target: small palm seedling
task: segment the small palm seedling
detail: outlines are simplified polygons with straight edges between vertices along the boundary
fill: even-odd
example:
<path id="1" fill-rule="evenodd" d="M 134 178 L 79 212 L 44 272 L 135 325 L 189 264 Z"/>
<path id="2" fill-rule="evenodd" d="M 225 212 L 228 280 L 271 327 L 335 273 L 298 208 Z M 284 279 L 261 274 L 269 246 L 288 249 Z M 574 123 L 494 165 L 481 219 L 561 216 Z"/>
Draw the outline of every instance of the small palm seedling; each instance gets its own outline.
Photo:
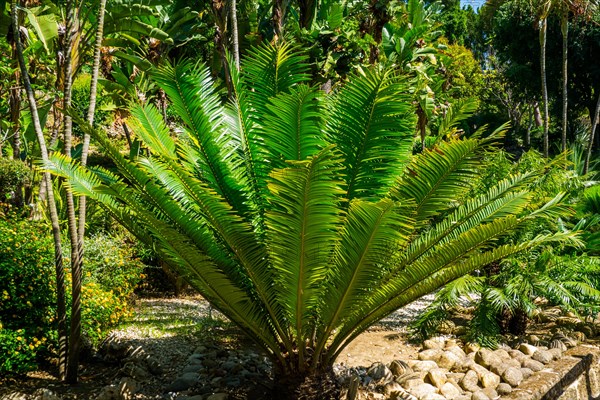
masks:
<path id="1" fill-rule="evenodd" d="M 473 138 L 442 142 L 418 155 L 411 155 L 416 122 L 405 76 L 394 71 L 364 70 L 337 92 L 328 96 L 308 84 L 306 58 L 288 45 L 263 45 L 252 52 L 238 74 L 233 67 L 233 100 L 222 106 L 207 68 L 189 63 L 159 67 L 151 77 L 164 90 L 182 124 L 176 139 L 156 108 L 149 104 L 131 106 L 131 127 L 149 151 L 134 159 L 126 159 L 103 133 L 84 126 L 114 161 L 120 175 L 100 169 L 85 169 L 57 154 L 47 168 L 65 177 L 74 191 L 97 201 L 139 239 L 150 245 L 209 301 L 261 347 L 273 361 L 280 382 L 298 383 L 309 377 L 328 375 L 339 353 L 364 330 L 398 308 L 475 269 L 515 253 L 549 241 L 567 241 L 572 235 L 562 233 L 541 235 L 521 243 L 497 246 L 496 241 L 531 219 L 551 214 L 562 207 L 556 199 L 542 209 L 521 215 L 530 195 L 523 187 L 529 176 L 514 176 L 495 185 L 477 198 L 464 199 L 481 165 L 480 154 L 490 148 L 492 139 Z"/>

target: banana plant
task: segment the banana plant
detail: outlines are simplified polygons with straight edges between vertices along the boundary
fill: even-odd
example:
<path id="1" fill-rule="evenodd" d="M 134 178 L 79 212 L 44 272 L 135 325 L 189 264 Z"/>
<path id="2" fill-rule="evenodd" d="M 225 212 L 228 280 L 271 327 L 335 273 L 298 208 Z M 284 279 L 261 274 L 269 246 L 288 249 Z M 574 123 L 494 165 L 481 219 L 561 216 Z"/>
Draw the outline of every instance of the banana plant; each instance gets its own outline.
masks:
<path id="1" fill-rule="evenodd" d="M 287 43 L 256 47 L 243 62 L 239 73 L 232 67 L 232 100 L 223 106 L 207 67 L 189 62 L 162 66 L 152 71 L 152 80 L 168 94 L 171 109 L 182 119 L 176 137 L 153 104 L 131 105 L 131 126 L 150 151 L 131 160 L 123 156 L 104 132 L 78 120 L 115 162 L 119 175 L 100 168 L 84 168 L 63 155 L 55 154 L 44 168 L 66 178 L 73 192 L 94 199 L 140 240 L 152 247 L 215 307 L 227 316 L 273 360 L 280 398 L 292 399 L 302 395 L 298 385 L 306 378 L 330 375 L 335 359 L 351 341 L 376 322 L 406 304 L 470 272 L 502 258 L 545 243 L 574 240 L 574 234 L 562 232 L 542 234 L 519 243 L 499 245 L 498 240 L 534 219 L 554 216 L 566 209 L 557 198 L 538 210 L 525 211 L 531 195 L 526 189 L 526 177 L 518 176 L 499 182 L 481 195 L 470 198 L 466 194 L 482 166 L 481 153 L 492 150 L 497 132 L 487 138 L 447 139 L 417 155 L 412 154 L 415 114 L 406 76 L 396 70 L 364 69 L 339 90 L 328 96 L 308 84 L 310 77 L 306 57 Z M 321 391 L 318 398 L 331 398 Z"/>

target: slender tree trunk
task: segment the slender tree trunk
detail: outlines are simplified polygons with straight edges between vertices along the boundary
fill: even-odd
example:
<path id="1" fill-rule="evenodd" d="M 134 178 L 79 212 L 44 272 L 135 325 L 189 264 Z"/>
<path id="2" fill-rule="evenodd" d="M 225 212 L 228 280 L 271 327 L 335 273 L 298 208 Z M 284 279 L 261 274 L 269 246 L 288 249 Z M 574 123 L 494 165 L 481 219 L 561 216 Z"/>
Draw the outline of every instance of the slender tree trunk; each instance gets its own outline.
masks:
<path id="1" fill-rule="evenodd" d="M 232 91 L 232 82 L 226 55 L 227 49 L 227 9 L 225 6 L 224 0 L 212 0 L 212 9 L 215 22 L 215 31 L 214 44 L 220 58 L 224 73 L 224 80 L 228 90 L 228 96 L 231 97 Z"/>
<path id="2" fill-rule="evenodd" d="M 272 13 L 273 33 L 277 40 L 281 39 L 282 35 L 283 24 L 284 6 L 284 0 L 273 0 L 272 7 Z"/>
<path id="3" fill-rule="evenodd" d="M 549 124 L 548 97 L 546 71 L 546 47 L 547 25 L 547 18 L 540 19 L 540 32 L 539 36 L 540 46 L 540 64 L 542 89 L 543 109 L 543 154 L 546 159 L 549 155 Z"/>
<path id="4" fill-rule="evenodd" d="M 21 150 L 20 119 L 21 98 L 20 75 L 17 58 L 16 36 L 21 34 L 19 29 L 13 29 L 13 37 L 11 45 L 12 50 L 14 74 L 14 86 L 10 88 L 9 95 L 9 101 L 12 129 L 12 137 L 11 144 L 13 152 L 11 157 L 14 159 L 20 159 Z M 21 26 L 22 19 L 17 14 L 18 22 L 18 26 Z"/>
<path id="5" fill-rule="evenodd" d="M 76 383 L 78 379 L 79 356 L 81 343 L 81 264 L 74 197 L 70 189 L 66 189 L 66 204 L 71 253 L 72 296 L 68 362 L 67 366 L 66 383 Z M 63 103 L 66 110 L 70 109 L 71 103 L 73 72 L 73 38 L 78 28 L 74 0 L 69 0 L 66 6 L 67 11 L 66 32 L 64 52 L 65 58 Z M 64 154 L 70 157 L 72 146 L 72 119 L 67 113 L 64 117 L 63 131 L 64 147 Z"/>
<path id="6" fill-rule="evenodd" d="M 569 29 L 568 12 L 563 15 L 561 22 L 561 30 L 563 42 L 562 43 L 562 79 L 562 100 L 563 104 L 562 115 L 562 150 L 564 153 L 567 149 L 567 134 L 568 94 L 568 53 L 568 33 Z"/>
<path id="7" fill-rule="evenodd" d="M 584 167 L 584 172 L 583 170 L 584 175 L 588 173 L 590 164 L 592 151 L 595 138 L 595 134 L 598 124 L 598 120 L 600 117 L 600 94 L 599 92 L 595 110 L 594 114 L 591 118 L 591 130 L 590 139 L 588 144 L 586 157 Z"/>
<path id="8" fill-rule="evenodd" d="M 16 159 L 20 159 L 21 150 L 20 133 L 20 115 L 21 99 L 20 86 L 19 84 L 20 78 L 18 70 L 16 70 L 14 76 L 15 85 L 10 88 L 9 101 L 11 118 L 12 134 L 11 147 L 12 145 L 12 158 Z"/>
<path id="9" fill-rule="evenodd" d="M 237 3 L 236 5 L 237 0 L 231 0 L 231 18 L 232 34 L 233 56 L 235 64 L 237 71 L 240 67 L 240 62 L 239 39 L 238 23 L 237 12 Z"/>
<path id="10" fill-rule="evenodd" d="M 44 176 L 48 201 L 47 203 L 49 208 L 54 241 L 57 300 L 58 344 L 59 376 L 63 378 L 66 370 L 67 356 L 66 302 L 65 299 L 65 285 L 63 265 L 63 260 L 59 220 L 53 191 L 52 180 L 49 172 L 45 172 Z M 23 82 L 27 96 L 34 128 L 40 148 L 41 156 L 44 162 L 48 162 L 48 152 L 38 113 L 37 106 L 23 54 L 23 48 L 18 34 L 15 38 L 17 53 L 17 57 L 21 72 Z M 19 30 L 19 26 L 17 12 L 17 0 L 11 1 L 11 8 L 12 24 L 17 33 Z"/>
<path id="11" fill-rule="evenodd" d="M 98 15 L 98 24 L 96 34 L 94 49 L 94 56 L 90 88 L 90 102 L 87 117 L 87 121 L 92 127 L 94 122 L 96 104 L 97 100 L 97 86 L 99 74 L 103 33 L 104 18 L 106 5 L 106 0 L 100 0 Z M 83 265 L 84 240 L 86 217 L 86 197 L 82 195 L 79 199 L 78 241 L 79 245 L 79 257 Z M 81 160 L 81 165 L 85 167 L 87 163 L 90 141 L 90 134 L 84 133 Z"/>
<path id="12" fill-rule="evenodd" d="M 526 132 L 525 137 L 525 146 L 528 150 L 529 149 L 531 145 L 531 130 L 533 126 L 534 120 L 534 113 L 533 108 L 530 104 L 529 106 L 528 119 L 528 123 Z"/>

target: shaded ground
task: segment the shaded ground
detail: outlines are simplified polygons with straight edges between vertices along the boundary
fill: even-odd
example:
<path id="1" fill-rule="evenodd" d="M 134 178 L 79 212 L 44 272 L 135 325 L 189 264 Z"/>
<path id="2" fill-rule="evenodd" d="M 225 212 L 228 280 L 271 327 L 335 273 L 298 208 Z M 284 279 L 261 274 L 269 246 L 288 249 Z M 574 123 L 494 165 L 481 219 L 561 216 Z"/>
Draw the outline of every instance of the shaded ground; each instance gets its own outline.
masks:
<path id="1" fill-rule="evenodd" d="M 208 343 L 227 348 L 251 347 L 244 337 L 216 311 L 210 309 L 207 302 L 196 294 L 181 298 L 165 298 L 139 299 L 135 307 L 135 316 L 111 333 L 111 337 L 127 343 L 134 347 L 141 346 L 148 354 L 157 359 L 163 368 L 163 374 L 146 379 L 136 395 L 136 399 L 160 399 L 169 398 L 164 393 L 164 389 L 181 371 L 188 357 L 198 345 Z M 352 342 L 337 361 L 348 366 L 367 366 L 376 361 L 388 362 L 398 357 L 407 358 L 417 352 L 417 348 L 406 341 L 406 324 L 431 301 L 432 296 L 426 297 L 398 311 L 375 326 Z M 93 399 L 103 387 L 114 382 L 119 375 L 120 365 L 103 362 L 99 358 L 83 359 L 79 384 L 73 386 L 60 383 L 53 374 L 54 368 L 47 366 L 38 371 L 31 372 L 22 377 L 0 380 L 0 399 L 6 399 L 8 393 L 20 392 L 30 394 L 41 388 L 49 389 L 66 399 Z"/>

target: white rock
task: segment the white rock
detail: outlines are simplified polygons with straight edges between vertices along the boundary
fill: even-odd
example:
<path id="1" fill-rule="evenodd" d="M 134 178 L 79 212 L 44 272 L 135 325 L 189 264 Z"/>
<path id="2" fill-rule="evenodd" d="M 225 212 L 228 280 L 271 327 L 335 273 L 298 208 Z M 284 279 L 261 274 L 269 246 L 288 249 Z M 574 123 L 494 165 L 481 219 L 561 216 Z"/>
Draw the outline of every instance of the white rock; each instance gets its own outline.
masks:
<path id="1" fill-rule="evenodd" d="M 415 372 L 426 371 L 428 371 L 439 366 L 437 364 L 435 361 L 428 360 L 424 360 L 426 361 L 420 361 L 414 364 L 413 365 L 412 367 Z"/>
<path id="2" fill-rule="evenodd" d="M 552 361 L 554 357 L 553 356 L 548 350 L 538 350 L 532 355 L 532 359 L 536 361 L 538 361 L 544 364 L 546 364 Z"/>
<path id="3" fill-rule="evenodd" d="M 525 343 L 524 343 L 519 346 L 519 350 L 526 355 L 532 356 L 538 349 L 536 348 L 538 347 Z"/>
<path id="4" fill-rule="evenodd" d="M 440 388 L 440 392 L 445 398 L 449 399 L 453 399 L 458 396 L 461 395 L 461 391 L 455 386 L 451 383 L 447 382 Z"/>
<path id="5" fill-rule="evenodd" d="M 424 383 L 411 389 L 411 393 L 419 399 L 421 399 L 427 395 L 427 394 L 434 393 L 438 393 L 438 389 L 434 386 L 430 384 Z"/>
<path id="6" fill-rule="evenodd" d="M 432 384 L 438 388 L 441 388 L 446 382 L 447 381 L 446 376 L 447 370 L 440 368 L 432 368 L 428 373 L 427 377 Z"/>
<path id="7" fill-rule="evenodd" d="M 506 369 L 502 375 L 502 379 L 507 383 L 513 387 L 517 386 L 522 382 L 523 378 L 523 374 L 520 368 L 519 368 L 510 367 Z"/>
<path id="8" fill-rule="evenodd" d="M 432 361 L 437 362 L 440 358 L 443 353 L 444 352 L 440 349 L 428 349 L 420 352 L 418 355 L 419 360 L 430 361 Z"/>
<path id="9" fill-rule="evenodd" d="M 429 339 L 428 339 L 423 342 L 423 349 L 427 350 L 428 349 L 443 349 L 445 345 L 446 340 L 442 337 L 437 337 Z"/>
<path id="10" fill-rule="evenodd" d="M 479 389 L 478 384 L 479 379 L 478 375 L 475 371 L 471 370 L 469 370 L 461 380 L 460 385 L 464 390 L 468 391 L 473 392 Z"/>
<path id="11" fill-rule="evenodd" d="M 445 351 L 440 357 L 437 363 L 441 368 L 445 368 L 449 370 L 453 368 L 454 365 L 461 362 L 465 357 L 460 357 L 453 352 L 451 351 Z"/>

